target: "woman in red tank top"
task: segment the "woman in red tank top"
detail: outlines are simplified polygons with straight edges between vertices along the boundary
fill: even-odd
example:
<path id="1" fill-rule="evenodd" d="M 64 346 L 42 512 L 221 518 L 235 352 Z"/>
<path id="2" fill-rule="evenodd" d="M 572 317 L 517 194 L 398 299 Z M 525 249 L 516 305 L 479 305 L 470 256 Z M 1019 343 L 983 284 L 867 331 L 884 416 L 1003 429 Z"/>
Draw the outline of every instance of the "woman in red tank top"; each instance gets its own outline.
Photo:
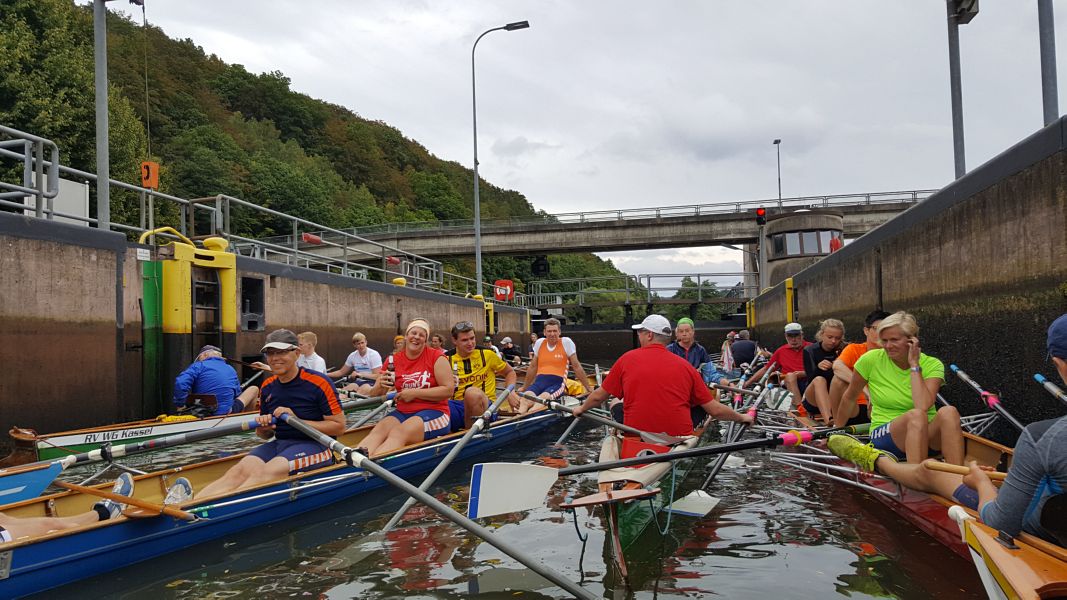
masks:
<path id="1" fill-rule="evenodd" d="M 427 346 L 430 330 L 429 322 L 415 318 L 406 328 L 403 348 L 389 357 L 395 366 L 395 371 L 384 370 L 375 387 L 369 391 L 368 395 L 381 395 L 393 388 L 398 392 L 395 398 L 396 408 L 374 426 L 361 445 L 371 454 L 381 454 L 449 433 L 450 427 L 448 400 L 454 392 L 455 378 L 442 350 Z"/>

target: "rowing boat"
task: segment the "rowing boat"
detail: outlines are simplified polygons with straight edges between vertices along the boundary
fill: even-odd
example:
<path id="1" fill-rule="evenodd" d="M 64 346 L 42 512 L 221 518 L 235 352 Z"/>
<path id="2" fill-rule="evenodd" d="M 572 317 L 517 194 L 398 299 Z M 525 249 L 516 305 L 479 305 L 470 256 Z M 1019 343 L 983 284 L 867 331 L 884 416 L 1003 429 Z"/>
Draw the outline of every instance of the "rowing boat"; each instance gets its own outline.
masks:
<path id="1" fill-rule="evenodd" d="M 775 454 L 771 459 L 816 475 L 861 488 L 906 520 L 964 558 L 974 562 L 990 598 L 1040 598 L 1057 597 L 1067 592 L 1067 549 L 1024 532 L 1010 540 L 978 522 L 976 512 L 940 495 L 909 489 L 884 476 L 861 472 L 852 465 L 835 457 L 823 447 L 808 444 L 803 452 Z M 963 431 L 965 461 L 972 461 L 1005 473 L 1011 465 L 1013 450 L 969 431 Z M 816 424 L 806 417 L 791 413 L 788 418 L 795 424 L 812 429 Z M 985 428 L 992 419 L 984 414 L 977 421 Z M 1007 548 L 1004 542 L 1014 545 L 1015 549 Z"/>
<path id="2" fill-rule="evenodd" d="M 168 516 L 135 517 L 129 510 L 127 516 L 34 538 L 19 539 L 0 545 L 0 598 L 16 597 L 46 590 L 207 541 L 279 521 L 386 486 L 385 482 L 360 469 L 337 464 L 221 497 L 197 498 L 180 506 L 198 518 L 192 522 Z M 504 417 L 469 442 L 457 458 L 464 459 L 511 444 L 563 419 L 558 412 L 540 408 L 522 416 Z M 187 477 L 197 490 L 221 476 L 244 455 L 238 455 L 137 476 L 134 498 L 153 503 L 162 502 L 168 486 L 179 476 Z M 375 459 L 394 474 L 407 478 L 429 471 L 464 434 L 460 432 L 410 446 Z M 99 498 L 85 493 L 63 492 L 0 507 L 5 514 L 15 517 L 67 516 L 87 511 Z M 338 440 L 355 448 L 373 427 L 369 425 L 346 431 Z"/>
<path id="3" fill-rule="evenodd" d="M 243 422 L 258 415 L 257 410 L 202 418 L 164 415 L 151 419 L 45 434 L 39 434 L 31 429 L 14 427 L 8 432 L 16 446 L 9 455 L 0 460 L 0 467 L 9 467 L 28 463 L 58 459 L 74 454 L 96 450 L 107 444 L 134 443 L 176 434 L 193 432 Z"/>

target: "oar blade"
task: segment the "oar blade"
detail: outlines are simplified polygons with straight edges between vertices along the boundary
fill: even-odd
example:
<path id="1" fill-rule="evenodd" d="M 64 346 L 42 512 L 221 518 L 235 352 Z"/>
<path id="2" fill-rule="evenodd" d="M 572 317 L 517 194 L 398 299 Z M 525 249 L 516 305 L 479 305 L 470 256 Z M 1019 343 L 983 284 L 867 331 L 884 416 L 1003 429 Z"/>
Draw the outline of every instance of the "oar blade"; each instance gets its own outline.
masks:
<path id="1" fill-rule="evenodd" d="M 475 465 L 472 471 L 468 517 L 473 519 L 533 509 L 544 505 L 545 498 L 558 478 L 558 469 L 528 464 L 504 463 L 480 463 Z"/>
<path id="2" fill-rule="evenodd" d="M 52 463 L 45 468 L 29 470 L 4 476 L 0 480 L 0 504 L 7 504 L 35 498 L 41 495 L 45 490 L 63 470 L 62 464 L 57 461 Z"/>
<path id="3" fill-rule="evenodd" d="M 703 517 L 710 513 L 717 505 L 720 499 L 709 494 L 702 490 L 696 490 L 686 496 L 673 502 L 666 510 L 677 515 L 697 517 Z"/>

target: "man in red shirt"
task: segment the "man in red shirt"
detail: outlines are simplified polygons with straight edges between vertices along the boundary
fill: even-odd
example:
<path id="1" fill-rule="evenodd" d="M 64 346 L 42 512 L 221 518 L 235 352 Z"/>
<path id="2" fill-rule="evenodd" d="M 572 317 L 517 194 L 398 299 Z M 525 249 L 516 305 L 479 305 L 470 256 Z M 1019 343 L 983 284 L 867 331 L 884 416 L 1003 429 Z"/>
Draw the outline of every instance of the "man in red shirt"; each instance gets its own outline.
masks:
<path id="1" fill-rule="evenodd" d="M 805 373 L 803 355 L 803 349 L 812 343 L 803 339 L 803 329 L 799 323 L 793 322 L 786 324 L 784 330 L 786 343 L 775 351 L 766 365 L 760 369 L 746 381 L 746 386 L 758 381 L 770 365 L 774 364 L 778 366 L 781 377 L 782 383 L 792 395 L 794 403 L 798 405 L 808 382 Z"/>
<path id="2" fill-rule="evenodd" d="M 611 396 L 622 398 L 625 424 L 643 431 L 678 436 L 693 434 L 692 407 L 700 407 L 706 413 L 718 419 L 751 424 L 752 418 L 745 414 L 741 414 L 716 401 L 696 370 L 684 359 L 668 351 L 665 345 L 671 341 L 672 327 L 664 316 L 652 314 L 646 317 L 642 323 L 633 327 L 638 333 L 640 348 L 624 353 L 612 367 L 602 386 L 590 393 L 582 405 L 575 410 L 576 416 L 601 404 Z"/>

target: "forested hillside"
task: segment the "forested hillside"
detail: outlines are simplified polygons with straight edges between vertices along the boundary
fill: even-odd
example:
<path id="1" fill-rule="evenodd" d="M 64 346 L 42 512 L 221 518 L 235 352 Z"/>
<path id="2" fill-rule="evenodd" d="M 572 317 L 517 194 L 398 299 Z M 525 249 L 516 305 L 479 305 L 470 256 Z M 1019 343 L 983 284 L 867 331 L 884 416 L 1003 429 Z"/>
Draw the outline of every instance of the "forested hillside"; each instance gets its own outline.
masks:
<path id="1" fill-rule="evenodd" d="M 161 164 L 160 190 L 184 198 L 228 194 L 336 228 L 392 222 L 472 217 L 472 173 L 459 163 L 441 160 L 388 124 L 359 117 L 358 107 L 339 107 L 293 91 L 288 78 L 280 72 L 256 74 L 203 51 L 193 40 L 171 40 L 162 30 L 110 14 L 109 19 L 110 132 L 112 177 L 133 183 L 139 180 L 139 162 L 153 159 Z M 71 0 L 4 0 L 0 5 L 0 123 L 49 138 L 60 144 L 64 164 L 95 172 L 93 93 L 93 37 L 91 8 L 75 6 Z M 531 215 L 536 211 L 519 191 L 501 189 L 483 180 L 481 190 L 482 218 Z M 613 265 L 590 254 L 551 256 L 551 279 L 618 274 Z M 487 280 L 503 277 L 529 282 L 531 257 L 485 259 Z M 137 200 L 132 194 L 112 193 L 112 219 L 135 224 Z M 249 215 L 235 221 L 235 232 L 255 238 L 273 234 L 275 224 Z M 471 275 L 472 261 L 457 261 L 452 270 Z M 19 178 L 10 161 L 1 167 L 6 181 Z M 159 223 L 175 218 L 173 212 L 160 206 Z"/>

